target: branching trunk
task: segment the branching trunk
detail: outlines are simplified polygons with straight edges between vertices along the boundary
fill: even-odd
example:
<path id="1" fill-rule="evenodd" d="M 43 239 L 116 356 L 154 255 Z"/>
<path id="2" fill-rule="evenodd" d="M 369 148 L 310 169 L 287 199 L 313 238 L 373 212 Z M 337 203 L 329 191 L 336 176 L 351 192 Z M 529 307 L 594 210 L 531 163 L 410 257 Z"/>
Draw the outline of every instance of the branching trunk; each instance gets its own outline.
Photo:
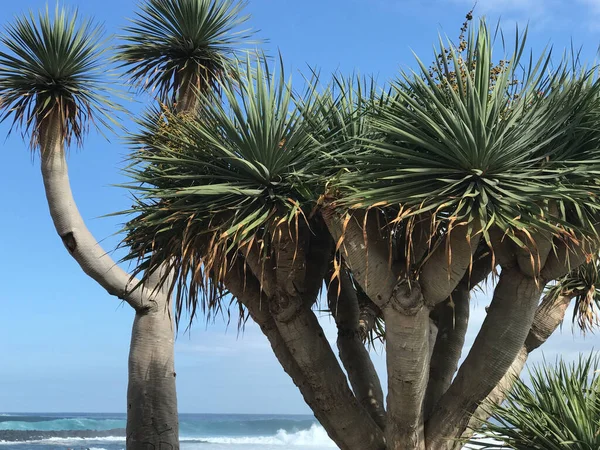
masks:
<path id="1" fill-rule="evenodd" d="M 422 268 L 419 279 L 423 296 L 428 304 L 434 306 L 447 299 L 462 279 L 473 262 L 473 255 L 477 248 L 481 235 L 471 236 L 472 231 L 468 225 L 460 225 L 455 227 L 429 256 Z"/>
<path id="2" fill-rule="evenodd" d="M 488 419 L 492 406 L 501 404 L 506 397 L 507 392 L 511 389 L 515 381 L 520 375 L 524 367 L 530 353 L 544 344 L 547 340 L 563 321 L 565 313 L 571 300 L 571 296 L 560 296 L 556 299 L 546 296 L 537 309 L 532 326 L 524 344 L 515 360 L 510 367 L 508 371 L 498 384 L 477 409 L 470 420 L 466 433 L 462 437 L 468 437 L 480 426 L 482 422 Z"/>
<path id="3" fill-rule="evenodd" d="M 270 343 L 274 353 L 282 366 L 299 389 L 308 405 L 333 441 L 344 450 L 366 449 L 381 450 L 385 448 L 382 432 L 358 402 L 348 387 L 347 382 L 316 318 L 300 297 L 286 304 L 291 310 L 279 309 L 275 316 L 268 308 L 271 301 L 265 293 L 261 293 L 260 284 L 252 272 L 245 272 L 239 259 L 228 273 L 225 282 L 232 293 L 245 305 L 254 321 L 258 324 Z"/>
<path id="4" fill-rule="evenodd" d="M 503 269 L 487 316 L 467 357 L 450 387 L 441 399 L 427 424 L 426 432 L 428 448 L 434 450 L 452 448 L 453 444 L 452 440 L 460 437 L 467 426 L 470 416 L 478 406 L 497 385 L 513 363 L 525 341 L 533 320 L 542 286 L 533 279 L 523 274 L 517 267 Z"/>
<path id="5" fill-rule="evenodd" d="M 60 122 L 56 114 L 42 119 L 40 140 L 41 146 L 41 168 L 48 205 L 56 230 L 68 251 L 85 273 L 97 282 L 109 293 L 125 301 L 136 311 L 130 351 L 129 366 L 127 433 L 127 449 L 178 449 L 178 422 L 174 364 L 174 332 L 169 301 L 163 289 L 159 290 L 153 283 L 145 287 L 120 268 L 102 248 L 87 228 L 79 212 L 71 191 Z"/>
<path id="6" fill-rule="evenodd" d="M 428 381 L 430 348 L 430 308 L 447 298 L 456 287 L 471 265 L 479 239 L 470 237 L 468 227 L 464 225 L 457 226 L 448 239 L 429 256 L 421 271 L 418 282 L 401 272 L 402 263 L 396 264 L 392 260 L 392 250 L 389 236 L 381 234 L 375 211 L 371 212 L 355 211 L 351 217 L 344 219 L 333 211 L 325 210 L 323 216 L 329 230 L 336 241 L 354 277 L 368 296 L 383 312 L 386 325 L 386 346 L 388 377 L 388 385 L 386 437 L 388 448 L 396 450 L 425 448 L 424 427 L 424 398 Z"/>
<path id="7" fill-rule="evenodd" d="M 50 116 L 43 120 L 41 138 L 41 164 L 43 180 L 49 209 L 57 232 L 61 238 L 66 248 L 85 273 L 95 280 L 110 294 L 116 296 L 130 304 L 137 312 L 152 306 L 153 290 L 140 286 L 134 289 L 138 284 L 138 280 L 131 280 L 131 276 L 119 267 L 99 244 L 87 228 L 79 212 L 72 194 L 69 179 L 67 163 L 65 157 L 64 141 L 61 136 L 61 128 L 58 116 Z"/>
<path id="8" fill-rule="evenodd" d="M 430 368 L 429 383 L 427 389 L 425 409 L 425 416 L 429 417 L 433 411 L 435 406 L 442 396 L 448 389 L 457 370 L 465 340 L 469 318 L 469 290 L 466 283 L 461 283 L 446 303 L 440 305 L 436 308 L 438 328 L 438 336 L 433 351 Z"/>
<path id="9" fill-rule="evenodd" d="M 338 333 L 337 343 L 341 360 L 346 370 L 355 395 L 363 407 L 383 431 L 386 421 L 383 394 L 379 378 L 367 350 L 362 342 L 359 331 L 359 307 L 356 292 L 347 273 L 343 271 L 340 276 L 341 284 L 341 290 L 338 297 L 338 279 L 332 282 L 328 291 L 328 303 L 336 322 Z"/>
<path id="10" fill-rule="evenodd" d="M 173 450 L 179 448 L 179 431 L 174 363 L 174 329 L 170 306 L 166 296 L 155 301 L 153 309 L 137 313 L 133 325 L 129 362 L 129 381 L 127 395 L 127 450 L 145 450 L 152 449 Z"/>
<path id="11" fill-rule="evenodd" d="M 386 448 L 382 431 L 359 403 L 349 387 L 347 381 L 315 315 L 306 305 L 301 298 L 280 297 L 271 301 L 271 312 L 282 338 L 318 400 L 316 411 L 330 417 L 335 434 L 341 438 L 337 443 L 343 450 L 365 449 L 380 450 Z"/>

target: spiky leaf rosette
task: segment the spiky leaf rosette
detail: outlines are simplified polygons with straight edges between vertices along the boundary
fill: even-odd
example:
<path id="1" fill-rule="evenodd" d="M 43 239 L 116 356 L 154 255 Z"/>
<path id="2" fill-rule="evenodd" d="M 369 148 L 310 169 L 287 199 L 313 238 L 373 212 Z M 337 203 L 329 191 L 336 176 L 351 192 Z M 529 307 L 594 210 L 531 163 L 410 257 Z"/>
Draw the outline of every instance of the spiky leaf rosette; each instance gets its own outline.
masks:
<path id="1" fill-rule="evenodd" d="M 186 305 L 194 316 L 196 306 L 218 306 L 220 284 L 234 255 L 247 249 L 255 242 L 263 252 L 268 252 L 272 241 L 284 223 L 291 231 L 308 222 L 310 213 L 319 194 L 319 174 L 327 165 L 292 99 L 290 82 L 284 79 L 283 69 L 273 74 L 262 59 L 254 64 L 249 60 L 238 68 L 245 83 L 238 85 L 231 76 L 220 88 L 226 102 L 203 101 L 198 116 L 163 115 L 161 119 L 149 118 L 142 124 L 144 131 L 132 139 L 136 147 L 130 174 L 139 185 L 135 189 L 137 199 L 130 213 L 136 216 L 126 224 L 125 244 L 132 248 L 127 259 L 139 261 L 137 272 L 149 275 L 165 261 L 169 262 L 176 279 L 179 311 Z"/>
<path id="2" fill-rule="evenodd" d="M 345 209 L 382 207 L 395 222 L 417 215 L 429 215 L 442 231 L 457 222 L 472 222 L 474 230 L 482 229 L 487 241 L 489 227 L 496 226 L 520 244 L 523 234 L 530 235 L 537 230 L 559 234 L 593 233 L 598 216 L 599 173 L 600 161 L 598 150 L 598 84 L 590 70 L 576 69 L 566 61 L 553 67 L 548 54 L 537 60 L 524 61 L 525 36 L 517 36 L 515 49 L 504 70 L 491 74 L 493 41 L 486 24 L 482 21 L 477 32 L 471 31 L 467 40 L 466 57 L 459 59 L 456 49 L 441 42 L 440 58 L 434 67 L 435 75 L 419 59 L 420 73 L 405 74 L 393 84 L 395 97 L 372 116 L 372 126 L 382 138 L 370 139 L 360 152 L 349 156 L 355 162 L 332 189 L 335 203 Z M 449 73 L 462 73 L 449 80 Z"/>
<path id="3" fill-rule="evenodd" d="M 574 269 L 554 285 L 549 288 L 549 294 L 555 298 L 564 295 L 574 298 L 573 322 L 577 322 L 578 326 L 584 331 L 589 331 L 599 324 L 600 291 L 600 261 L 596 258 Z"/>
<path id="4" fill-rule="evenodd" d="M 30 134 L 33 149 L 38 146 L 41 119 L 57 112 L 63 126 L 63 136 L 68 146 L 73 137 L 80 144 L 91 123 L 109 128 L 115 123 L 111 115 L 117 107 L 108 97 L 111 92 L 106 81 L 106 70 L 103 66 L 102 56 L 105 50 L 102 39 L 103 30 L 90 19 L 80 19 L 78 12 L 56 6 L 53 18 L 48 8 L 36 16 L 33 12 L 15 19 L 14 23 L 7 26 L 1 36 L 0 41 L 6 49 L 0 52 L 0 89 L 2 120 L 12 118 L 12 129 L 17 125 L 22 128 L 24 134 Z"/>
<path id="5" fill-rule="evenodd" d="M 345 169 L 344 162 L 352 165 L 352 161 L 346 161 L 344 157 L 359 151 L 360 141 L 368 137 L 373 137 L 370 116 L 382 108 L 391 100 L 391 93 L 380 88 L 373 77 L 362 77 L 358 75 L 346 77 L 339 73 L 334 75 L 330 83 L 322 89 L 319 83 L 320 79 L 319 74 L 313 71 L 313 77 L 306 82 L 308 94 L 301 97 L 310 99 L 310 103 L 300 105 L 304 119 L 314 127 L 313 133 L 318 140 L 325 142 L 334 151 L 336 158 L 334 169 L 338 171 Z"/>
<path id="6" fill-rule="evenodd" d="M 230 67 L 242 44 L 246 44 L 252 32 L 240 28 L 250 16 L 242 14 L 246 2 L 234 0 L 147 0 L 142 5 L 131 25 L 125 28 L 124 43 L 118 47 L 117 58 L 126 70 L 125 75 L 138 85 L 150 91 L 156 90 L 160 99 L 164 102 L 175 102 L 179 89 L 184 81 L 191 80 L 193 86 L 201 91 L 207 88 L 217 88 L 219 80 Z"/>
<path id="7" fill-rule="evenodd" d="M 569 364 L 559 359 L 555 367 L 545 365 L 536 367 L 530 371 L 530 382 L 517 379 L 504 404 L 492 410 L 492 417 L 478 433 L 480 437 L 473 440 L 468 448 L 479 449 L 561 450 L 566 448 L 576 450 L 590 450 L 600 448 L 600 361 L 598 355 L 592 354 L 586 357 L 580 356 L 579 361 Z M 485 443 L 492 440 L 497 443 Z"/>

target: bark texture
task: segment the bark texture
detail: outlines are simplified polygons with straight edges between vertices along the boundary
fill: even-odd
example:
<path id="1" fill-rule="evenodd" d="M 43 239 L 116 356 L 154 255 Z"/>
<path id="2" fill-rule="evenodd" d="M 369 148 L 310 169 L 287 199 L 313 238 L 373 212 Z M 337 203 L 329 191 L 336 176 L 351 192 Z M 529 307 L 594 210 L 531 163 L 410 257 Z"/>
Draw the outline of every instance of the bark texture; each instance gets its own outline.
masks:
<path id="1" fill-rule="evenodd" d="M 246 308 L 252 319 L 257 323 L 268 340 L 274 353 L 282 367 L 300 391 L 305 401 L 314 412 L 315 416 L 328 432 L 331 438 L 336 442 L 340 440 L 339 436 L 329 431 L 333 429 L 330 419 L 327 415 L 321 413 L 314 392 L 307 382 L 297 363 L 283 340 L 269 311 L 267 298 L 264 292 L 261 292 L 261 285 L 252 273 L 245 271 L 242 263 L 238 258 L 225 276 L 225 283 L 230 291 Z"/>
<path id="2" fill-rule="evenodd" d="M 316 318 L 305 300 L 299 296 L 293 297 L 281 296 L 274 299 L 262 292 L 257 278 L 243 268 L 242 263 L 239 259 L 228 273 L 225 282 L 232 293 L 245 305 L 254 321 L 261 327 L 281 365 L 298 387 L 307 403 L 334 442 L 343 450 L 353 450 L 357 448 L 371 450 L 381 450 L 386 449 L 382 431 L 359 403 L 353 394 Z"/>
<path id="3" fill-rule="evenodd" d="M 388 382 L 388 394 L 387 398 L 388 422 L 386 429 L 386 437 L 389 450 L 412 450 L 425 449 L 423 405 L 428 379 L 429 355 L 429 309 L 423 305 L 412 315 L 403 314 L 391 306 L 383 310 L 386 326 L 386 355 Z"/>
<path id="4" fill-rule="evenodd" d="M 446 302 L 438 306 L 434 312 L 437 316 L 438 333 L 434 348 L 430 366 L 429 381 L 427 389 L 425 409 L 425 416 L 429 417 L 443 394 L 447 391 L 458 368 L 458 364 L 461 356 L 469 321 L 469 290 L 466 283 L 461 283 Z"/>
<path id="5" fill-rule="evenodd" d="M 129 381 L 127 395 L 127 450 L 170 450 L 179 448 L 179 431 L 174 364 L 174 330 L 169 301 L 156 302 L 153 309 L 136 313 L 133 326 L 129 362 Z"/>
<path id="6" fill-rule="evenodd" d="M 522 273 L 518 267 L 502 269 L 487 316 L 465 361 L 461 366 L 455 379 L 441 399 L 427 424 L 427 446 L 432 450 L 453 448 L 456 439 L 460 438 L 467 425 L 471 415 L 479 405 L 498 384 L 516 358 L 524 343 L 533 321 L 542 286 L 533 279 Z"/>
<path id="7" fill-rule="evenodd" d="M 453 228 L 445 238 L 429 256 L 422 268 L 419 279 L 423 296 L 428 304 L 434 306 L 447 299 L 462 279 L 473 261 L 473 255 L 477 248 L 480 239 L 480 235 L 473 237 L 471 227 L 467 225 L 460 225 Z"/>
<path id="8" fill-rule="evenodd" d="M 566 295 L 555 298 L 549 297 L 545 297 L 537 309 L 535 314 L 534 321 L 524 344 L 516 358 L 505 375 L 484 401 L 477 409 L 470 420 L 466 433 L 462 437 L 469 437 L 475 429 L 479 427 L 483 421 L 488 420 L 492 406 L 501 404 L 506 397 L 507 393 L 512 387 L 514 382 L 520 375 L 524 367 L 530 353 L 544 344 L 547 340 L 560 325 L 563 322 L 565 314 L 572 297 Z"/>
<path id="9" fill-rule="evenodd" d="M 335 356 L 315 315 L 300 298 L 281 297 L 271 301 L 271 312 L 282 338 L 318 400 L 320 410 L 331 418 L 332 426 L 340 440 L 337 444 L 343 449 L 353 450 L 357 448 L 379 450 L 386 448 L 383 433 L 372 418 L 360 405 L 348 385 L 346 377 L 341 369 Z"/>
<path id="10" fill-rule="evenodd" d="M 384 399 L 380 381 L 369 354 L 362 342 L 359 329 L 359 306 L 356 292 L 347 273 L 343 271 L 340 275 L 340 279 L 332 282 L 328 290 L 328 303 L 336 322 L 338 333 L 337 342 L 340 358 L 343 364 L 356 397 L 363 407 L 383 431 L 386 425 L 386 413 L 384 407 Z M 338 296 L 338 288 L 341 280 L 341 288 Z"/>
<path id="11" fill-rule="evenodd" d="M 64 145 L 61 133 L 62 127 L 58 116 L 52 114 L 41 120 L 41 169 L 49 210 L 56 229 L 66 248 L 85 273 L 97 282 L 109 293 L 127 302 L 136 312 L 133 329 L 129 361 L 127 440 L 127 449 L 163 450 L 179 448 L 177 406 L 174 365 L 174 332 L 170 310 L 170 303 L 164 289 L 143 286 L 120 268 L 102 248 L 87 228 L 74 200 L 70 185 Z"/>
<path id="12" fill-rule="evenodd" d="M 51 115 L 43 120 L 41 138 L 41 167 L 46 196 L 51 216 L 57 232 L 66 248 L 85 273 L 95 280 L 109 293 L 127 302 L 137 311 L 150 307 L 153 294 L 153 290 L 139 285 L 137 280 L 132 280 L 130 275 L 118 266 L 100 245 L 87 228 L 79 212 L 71 190 L 65 153 L 64 142 L 61 136 L 61 126 L 58 116 Z"/>

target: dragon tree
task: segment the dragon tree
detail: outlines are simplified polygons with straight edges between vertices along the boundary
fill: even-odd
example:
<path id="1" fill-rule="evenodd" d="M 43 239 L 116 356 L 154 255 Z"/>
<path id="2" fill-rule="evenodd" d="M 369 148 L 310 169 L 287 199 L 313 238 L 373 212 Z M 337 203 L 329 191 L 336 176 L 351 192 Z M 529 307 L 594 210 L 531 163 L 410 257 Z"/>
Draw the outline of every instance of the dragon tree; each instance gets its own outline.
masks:
<path id="1" fill-rule="evenodd" d="M 486 403 L 499 401 L 527 358 L 562 322 L 567 304 L 579 294 L 567 286 L 557 294 L 545 295 L 545 289 L 597 254 L 599 167 L 598 85 L 594 70 L 579 66 L 577 58 L 552 61 L 551 55 L 525 56 L 525 36 L 517 34 L 514 48 L 496 65 L 493 58 L 494 39 L 484 21 L 467 32 L 464 46 L 441 43 L 432 67 L 417 60 L 416 70 L 403 73 L 382 91 L 372 83 L 339 76 L 324 88 L 314 79 L 304 89 L 294 89 L 281 64 L 276 68 L 259 56 L 242 61 L 219 87 L 223 102 L 204 94 L 197 114 L 182 116 L 165 112 L 147 116 L 141 132 L 133 137 L 132 175 L 135 198 L 124 241 L 141 277 L 158 276 L 160 286 L 174 294 L 181 311 L 221 308 L 233 297 L 241 312 L 259 324 L 279 361 L 333 441 L 343 450 L 435 450 L 460 448 L 461 440 L 470 437 L 469 423 L 483 419 Z M 491 304 L 473 345 L 459 367 L 467 327 L 471 292 L 485 283 L 492 292 Z M 385 337 L 388 389 L 386 397 L 363 340 L 379 325 Z M 337 324 L 339 361 L 327 340 L 314 312 L 326 303 Z"/>

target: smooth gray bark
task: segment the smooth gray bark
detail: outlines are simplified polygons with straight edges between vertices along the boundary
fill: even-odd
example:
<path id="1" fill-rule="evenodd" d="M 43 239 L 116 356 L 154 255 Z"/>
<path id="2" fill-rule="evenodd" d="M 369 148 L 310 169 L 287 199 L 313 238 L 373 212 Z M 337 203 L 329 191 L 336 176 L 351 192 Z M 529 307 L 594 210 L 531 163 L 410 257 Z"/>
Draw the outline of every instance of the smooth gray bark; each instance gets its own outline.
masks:
<path id="1" fill-rule="evenodd" d="M 422 305 L 420 309 L 413 314 L 404 314 L 391 305 L 383 310 L 386 326 L 386 355 L 388 382 L 387 406 L 388 422 L 386 428 L 386 437 L 389 450 L 414 450 L 425 449 L 423 405 L 428 380 L 429 364 L 429 328 L 430 324 L 429 309 Z"/>
<path id="2" fill-rule="evenodd" d="M 109 293 L 127 302 L 137 311 L 150 307 L 153 294 L 152 289 L 141 286 L 135 288 L 139 282 L 131 279 L 131 276 L 118 266 L 100 245 L 87 228 L 79 212 L 71 190 L 65 153 L 64 142 L 61 136 L 61 127 L 57 117 L 50 116 L 43 120 L 41 138 L 41 167 L 46 196 L 49 210 L 57 232 L 69 252 L 85 273 L 95 280 Z"/>
<path id="3" fill-rule="evenodd" d="M 436 310 L 438 317 L 438 333 L 431 360 L 429 382 L 427 388 L 425 411 L 425 416 L 429 417 L 443 394 L 447 391 L 458 368 L 458 364 L 462 353 L 469 320 L 469 290 L 465 283 L 461 283 L 455 290 L 451 297 L 446 303 L 438 305 Z"/>
<path id="4" fill-rule="evenodd" d="M 448 298 L 462 279 L 473 262 L 473 255 L 477 248 L 481 235 L 471 236 L 472 231 L 468 225 L 460 225 L 453 228 L 441 243 L 431 253 L 422 267 L 419 279 L 423 296 L 428 305 L 435 306 Z"/>
<path id="5" fill-rule="evenodd" d="M 290 377 L 315 415 L 317 419 L 326 430 L 331 439 L 336 443 L 342 442 L 342 438 L 337 432 L 332 422 L 333 418 L 323 411 L 314 391 L 307 381 L 283 339 L 268 309 L 268 303 L 263 300 L 258 281 L 251 276 L 244 279 L 238 274 L 226 275 L 226 282 L 230 290 L 247 309 L 251 317 L 259 326 L 264 335 L 268 340 L 275 355 L 283 369 Z"/>
<path id="6" fill-rule="evenodd" d="M 335 211 L 325 210 L 323 216 L 325 222 L 354 277 L 371 300 L 382 310 L 386 326 L 386 350 L 388 377 L 386 441 L 389 449 L 425 449 L 424 424 L 424 398 L 429 375 L 430 337 L 430 323 L 429 316 L 431 308 L 448 297 L 464 276 L 471 263 L 480 238 L 469 239 L 467 225 L 457 226 L 446 242 L 442 243 L 428 258 L 422 269 L 417 282 L 401 269 L 407 265 L 400 261 L 393 261 L 389 236 L 381 232 L 376 215 L 378 211 L 364 212 L 354 212 L 351 217 L 341 218 Z"/>
<path id="7" fill-rule="evenodd" d="M 317 407 L 325 415 L 329 416 L 335 435 L 340 436 L 340 441 L 336 443 L 344 450 L 362 449 L 367 450 L 381 450 L 386 448 L 382 431 L 360 404 L 350 389 L 346 378 L 337 360 L 313 311 L 309 309 L 300 297 L 292 298 L 285 296 L 270 300 L 270 309 L 282 338 L 319 402 Z"/>
<path id="8" fill-rule="evenodd" d="M 537 309 L 532 326 L 524 344 L 517 357 L 505 375 L 493 390 L 477 409 L 470 420 L 466 433 L 463 437 L 468 437 L 472 434 L 473 430 L 477 429 L 483 421 L 487 420 L 492 407 L 501 404 L 504 399 L 516 380 L 520 375 L 524 367 L 530 353 L 543 345 L 564 320 L 565 313 L 571 300 L 571 296 L 560 296 L 555 299 L 551 297 L 545 297 Z"/>
<path id="9" fill-rule="evenodd" d="M 174 326 L 172 318 L 170 302 L 158 301 L 152 309 L 136 313 L 132 331 L 129 361 L 129 381 L 127 395 L 127 450 L 171 450 L 179 448 L 179 431 L 176 389 L 176 376 L 174 368 Z"/>
<path id="10" fill-rule="evenodd" d="M 496 386 L 508 370 L 522 348 L 534 318 L 542 286 L 532 278 L 523 274 L 518 267 L 503 268 L 500 276 L 488 314 L 467 357 L 461 366 L 455 379 L 439 402 L 427 424 L 426 434 L 428 449 L 435 450 L 453 448 L 455 439 L 460 438 L 467 425 L 471 415 L 479 405 Z"/>
<path id="11" fill-rule="evenodd" d="M 40 141 L 42 175 L 49 209 L 56 229 L 66 248 L 85 273 L 101 285 L 109 293 L 125 301 L 136 311 L 129 359 L 128 408 L 128 449 L 175 449 L 179 447 L 175 374 L 173 368 L 174 346 L 174 333 L 169 308 L 170 304 L 164 291 L 142 285 L 119 267 L 102 248 L 87 228 L 74 200 L 70 185 L 64 143 L 61 134 L 62 127 L 56 114 L 42 119 Z"/>
<path id="12" fill-rule="evenodd" d="M 245 305 L 254 321 L 258 324 L 270 343 L 274 353 L 282 366 L 298 387 L 304 398 L 333 441 L 343 450 L 366 449 L 381 450 L 385 448 L 382 432 L 355 398 L 314 314 L 307 305 L 305 300 L 299 297 L 274 300 L 261 291 L 260 284 L 252 272 L 246 272 L 238 258 L 226 275 L 225 283 L 233 294 Z"/>

